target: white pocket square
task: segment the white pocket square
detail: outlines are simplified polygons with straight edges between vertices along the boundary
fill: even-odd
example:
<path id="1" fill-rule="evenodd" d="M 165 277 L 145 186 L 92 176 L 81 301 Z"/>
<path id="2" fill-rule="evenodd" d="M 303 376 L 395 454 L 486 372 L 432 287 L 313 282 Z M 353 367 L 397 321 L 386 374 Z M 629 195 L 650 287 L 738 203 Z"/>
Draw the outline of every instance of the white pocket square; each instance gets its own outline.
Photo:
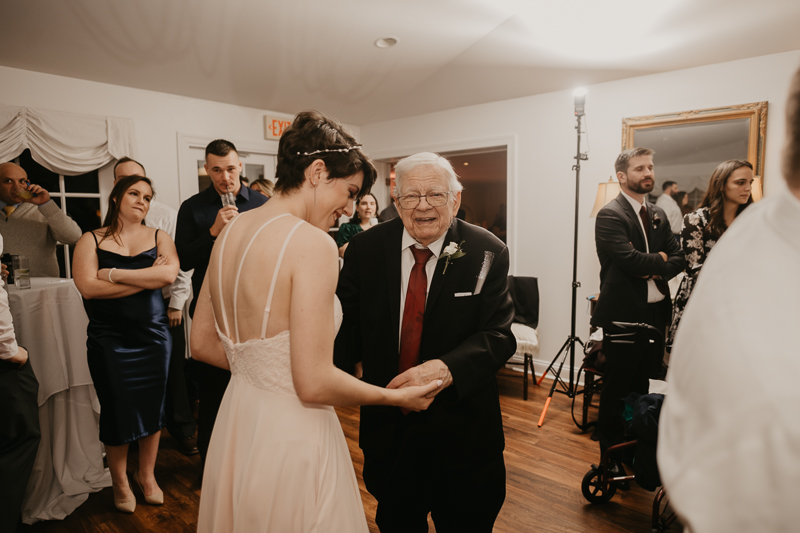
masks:
<path id="1" fill-rule="evenodd" d="M 461 297 L 466 297 L 471 296 L 474 294 L 471 292 L 459 292 L 461 293 L 456 293 L 455 292 L 454 297 L 458 298 Z"/>

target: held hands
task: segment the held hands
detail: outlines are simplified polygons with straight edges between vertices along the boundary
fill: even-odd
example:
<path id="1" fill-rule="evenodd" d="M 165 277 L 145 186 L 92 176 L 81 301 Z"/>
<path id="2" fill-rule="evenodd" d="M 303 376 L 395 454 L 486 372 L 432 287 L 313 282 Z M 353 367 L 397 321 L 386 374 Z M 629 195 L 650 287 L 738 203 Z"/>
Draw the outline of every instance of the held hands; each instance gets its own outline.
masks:
<path id="1" fill-rule="evenodd" d="M 209 231 L 212 236 L 216 238 L 222 230 L 234 217 L 238 215 L 238 207 L 230 205 L 232 206 L 226 206 L 219 210 L 214 223 Z"/>
<path id="2" fill-rule="evenodd" d="M 452 376 L 446 364 L 441 359 L 432 359 L 420 365 L 411 368 L 396 377 L 387 385 L 386 389 L 398 389 L 413 386 L 427 385 L 436 380 L 441 381 L 441 385 L 433 389 L 429 395 L 431 400 L 440 392 L 452 384 L 453 381 Z"/>
<path id="3" fill-rule="evenodd" d="M 407 386 L 399 390 L 391 391 L 394 395 L 390 403 L 408 411 L 421 411 L 427 409 L 436 395 L 432 393 L 443 385 L 442 380 L 436 380 L 422 386 Z"/>

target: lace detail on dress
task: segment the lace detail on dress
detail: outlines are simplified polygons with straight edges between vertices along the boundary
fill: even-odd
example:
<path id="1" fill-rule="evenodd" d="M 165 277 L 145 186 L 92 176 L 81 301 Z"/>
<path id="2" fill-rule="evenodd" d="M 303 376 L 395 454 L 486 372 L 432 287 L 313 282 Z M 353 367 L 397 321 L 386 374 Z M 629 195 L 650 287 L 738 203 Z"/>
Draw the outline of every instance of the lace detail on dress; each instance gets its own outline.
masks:
<path id="1" fill-rule="evenodd" d="M 223 344 L 232 374 L 241 378 L 257 388 L 276 393 L 296 395 L 292 378 L 290 348 L 290 337 L 288 329 L 270 338 L 252 339 L 242 343 L 235 343 L 221 332 L 217 326 L 218 334 Z M 334 297 L 334 312 L 335 332 L 340 328 L 343 317 L 342 308 L 338 297 Z"/>

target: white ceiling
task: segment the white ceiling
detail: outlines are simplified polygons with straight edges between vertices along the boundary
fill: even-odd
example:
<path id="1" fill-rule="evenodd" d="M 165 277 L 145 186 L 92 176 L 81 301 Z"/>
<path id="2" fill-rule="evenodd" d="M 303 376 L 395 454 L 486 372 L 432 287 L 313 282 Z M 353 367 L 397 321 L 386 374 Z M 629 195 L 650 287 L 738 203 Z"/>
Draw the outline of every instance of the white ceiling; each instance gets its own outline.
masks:
<path id="1" fill-rule="evenodd" d="M 211 0 L 0 0 L 3 25 L 0 65 L 283 112 L 291 114 L 306 108 L 317 108 L 351 124 L 359 125 L 635 76 L 800 49 L 800 0 L 228 0 L 224 3 Z M 396 37 L 400 42 L 392 49 L 379 49 L 372 44 L 381 37 Z"/>

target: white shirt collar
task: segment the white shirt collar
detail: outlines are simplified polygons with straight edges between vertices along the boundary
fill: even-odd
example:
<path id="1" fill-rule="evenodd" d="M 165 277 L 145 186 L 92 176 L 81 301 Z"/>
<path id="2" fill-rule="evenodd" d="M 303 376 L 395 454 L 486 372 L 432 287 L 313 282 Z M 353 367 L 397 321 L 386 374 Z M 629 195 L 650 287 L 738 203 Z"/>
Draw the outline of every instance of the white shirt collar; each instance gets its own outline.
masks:
<path id="1" fill-rule="evenodd" d="M 641 209 L 645 204 L 644 202 L 640 202 L 627 194 L 622 190 L 621 193 L 627 200 L 630 204 L 634 210 L 634 212 L 638 215 Z"/>
<path id="2" fill-rule="evenodd" d="M 440 254 L 443 247 L 445 238 L 447 234 L 446 230 L 441 237 L 434 241 L 427 247 L 438 260 Z M 412 237 L 404 227 L 401 245 L 401 251 L 416 245 L 418 247 L 425 248 Z"/>

